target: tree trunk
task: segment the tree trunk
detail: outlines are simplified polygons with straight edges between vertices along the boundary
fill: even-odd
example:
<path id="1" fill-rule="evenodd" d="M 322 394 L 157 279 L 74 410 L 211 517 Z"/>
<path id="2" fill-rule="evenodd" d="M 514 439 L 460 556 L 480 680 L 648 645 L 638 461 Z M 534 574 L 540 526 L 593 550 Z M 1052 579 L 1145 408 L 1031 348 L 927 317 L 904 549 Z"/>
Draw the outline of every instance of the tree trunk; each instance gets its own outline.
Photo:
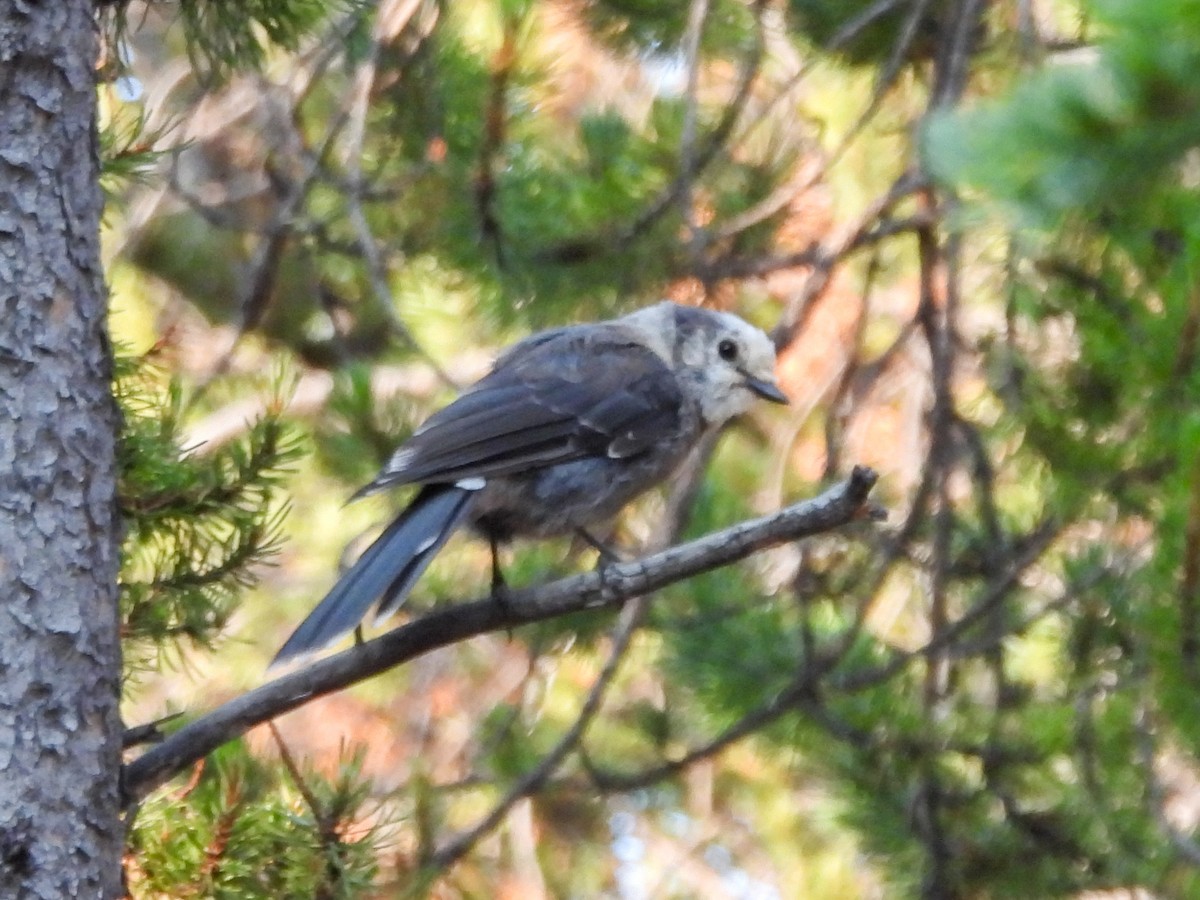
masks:
<path id="1" fill-rule="evenodd" d="M 110 390 L 111 365 L 99 247 L 100 198 L 95 111 L 96 32 L 91 0 L 0 0 L 0 897 L 120 897 L 123 835 L 117 808 L 120 744 L 117 602 L 118 538 L 114 454 L 116 413 Z"/>

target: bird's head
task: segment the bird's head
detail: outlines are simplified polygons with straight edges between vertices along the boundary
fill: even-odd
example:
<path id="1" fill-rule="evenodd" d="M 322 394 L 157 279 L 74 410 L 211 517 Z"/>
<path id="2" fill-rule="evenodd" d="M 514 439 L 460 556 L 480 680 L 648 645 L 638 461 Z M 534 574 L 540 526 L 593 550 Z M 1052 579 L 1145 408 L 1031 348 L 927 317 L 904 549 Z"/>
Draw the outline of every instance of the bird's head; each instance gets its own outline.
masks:
<path id="1" fill-rule="evenodd" d="M 788 400 L 775 381 L 776 354 L 774 344 L 763 331 L 730 313 L 665 302 L 633 315 L 659 319 L 660 327 L 653 329 L 664 338 L 657 350 L 679 375 L 681 382 L 699 403 L 702 416 L 706 423 L 718 426 L 747 411 L 759 398 L 786 404 Z"/>

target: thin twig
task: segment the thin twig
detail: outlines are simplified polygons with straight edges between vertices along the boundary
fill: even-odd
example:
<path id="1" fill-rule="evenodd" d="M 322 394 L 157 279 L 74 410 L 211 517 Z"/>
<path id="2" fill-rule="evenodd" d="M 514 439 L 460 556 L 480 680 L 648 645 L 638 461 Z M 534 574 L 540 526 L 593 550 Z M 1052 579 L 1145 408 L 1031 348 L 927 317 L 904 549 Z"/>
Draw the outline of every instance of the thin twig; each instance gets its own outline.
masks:
<path id="1" fill-rule="evenodd" d="M 681 172 L 693 171 L 698 106 L 701 59 L 700 47 L 709 8 L 709 0 L 691 0 L 689 8 L 683 43 L 683 52 L 687 73 L 686 102 L 680 140 L 679 158 Z M 694 262 L 698 259 L 702 250 L 703 235 L 697 225 L 693 207 L 693 183 L 690 179 L 683 184 L 677 196 L 681 217 L 688 232 L 688 246 Z"/>
<path id="2" fill-rule="evenodd" d="M 179 718 L 183 713 L 176 712 L 137 726 L 132 726 L 125 729 L 122 738 L 122 749 L 126 750 L 143 744 L 154 743 L 159 743 L 165 739 L 165 735 L 162 729 L 163 725 Z"/>
<path id="3" fill-rule="evenodd" d="M 556 771 L 569 754 L 576 748 L 599 709 L 630 644 L 630 640 L 643 619 L 647 605 L 643 598 L 635 598 L 624 606 L 612 637 L 612 649 L 601 671 L 584 702 L 574 723 L 540 762 L 516 781 L 501 800 L 472 828 L 457 836 L 433 853 L 428 864 L 435 869 L 448 868 L 468 853 L 480 839 L 494 830 L 517 803 L 537 791 Z"/>
<path id="4" fill-rule="evenodd" d="M 344 155 L 348 183 L 344 191 L 348 217 L 353 228 L 357 245 L 365 265 L 376 306 L 394 335 L 400 338 L 420 358 L 430 366 L 444 384 L 454 388 L 462 387 L 423 347 L 400 318 L 388 278 L 389 267 L 369 224 L 364 207 L 366 183 L 362 170 L 362 159 L 366 128 L 366 116 L 378 72 L 382 35 L 375 33 L 366 57 L 357 72 L 350 103 L 348 137 Z M 404 11 L 404 22 L 408 20 L 416 9 L 413 3 L 412 8 Z"/>
<path id="5" fill-rule="evenodd" d="M 964 633 L 990 615 L 1008 596 L 1026 570 L 1038 560 L 1061 533 L 1062 525 L 1056 518 L 1046 518 L 1032 533 L 1019 552 L 1012 557 L 970 609 L 951 622 L 934 637 L 917 649 L 897 654 L 892 660 L 877 667 L 848 673 L 830 684 L 832 688 L 839 690 L 860 691 L 887 681 L 913 662 L 945 651 Z"/>
<path id="6" fill-rule="evenodd" d="M 903 199 L 924 188 L 927 182 L 924 175 L 915 171 L 908 171 L 898 178 L 888 191 L 876 200 L 860 217 L 857 223 L 831 248 L 823 250 L 810 248 L 804 252 L 809 259 L 795 263 L 799 266 L 809 262 L 814 266 L 802 289 L 792 298 L 771 335 L 778 349 L 782 350 L 790 346 L 803 330 L 812 311 L 830 283 L 836 266 L 853 252 L 900 231 L 916 231 L 929 226 L 931 221 L 925 214 L 897 223 L 895 231 L 880 222 L 882 218 Z"/>
<path id="7" fill-rule="evenodd" d="M 279 752 L 281 761 L 289 774 L 295 786 L 309 808 L 318 827 L 324 837 L 326 815 L 322 809 L 317 798 L 305 780 L 302 773 L 291 752 L 274 722 L 266 723 Z"/>
<path id="8" fill-rule="evenodd" d="M 742 738 L 759 731 L 794 709 L 801 692 L 801 686 L 794 684 L 770 700 L 745 715 L 715 738 L 676 759 L 636 773 L 621 773 L 603 770 L 597 767 L 584 755 L 583 762 L 593 785 L 600 791 L 610 793 L 627 792 L 658 783 L 705 759 L 715 755 Z"/>
<path id="9" fill-rule="evenodd" d="M 743 62 L 732 98 L 726 105 L 718 122 L 702 141 L 697 141 L 687 165 L 678 166 L 674 178 L 628 225 L 611 232 L 570 239 L 537 252 L 535 258 L 565 264 L 581 263 L 597 256 L 624 250 L 640 238 L 667 213 L 678 205 L 681 196 L 690 190 L 694 182 L 717 157 L 728 142 L 737 123 L 744 110 L 762 63 L 765 45 L 762 18 L 765 0 L 756 0 L 753 7 L 756 28 L 754 44 Z"/>

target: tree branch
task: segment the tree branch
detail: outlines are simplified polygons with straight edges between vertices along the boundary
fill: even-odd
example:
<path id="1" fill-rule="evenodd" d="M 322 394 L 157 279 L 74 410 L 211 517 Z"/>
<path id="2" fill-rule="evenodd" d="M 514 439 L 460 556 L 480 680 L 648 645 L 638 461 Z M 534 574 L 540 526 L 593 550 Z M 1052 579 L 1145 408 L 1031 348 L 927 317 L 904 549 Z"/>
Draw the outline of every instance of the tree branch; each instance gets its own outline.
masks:
<path id="1" fill-rule="evenodd" d="M 669 760 L 639 772 L 625 773 L 602 769 L 594 764 L 586 754 L 581 752 L 582 763 L 592 784 L 602 793 L 623 793 L 651 786 L 684 770 L 698 762 L 716 755 L 729 746 L 769 725 L 796 708 L 801 703 L 805 691 L 812 687 L 804 682 L 795 682 L 765 703 L 753 709 L 709 741 L 688 751 L 677 759 Z"/>
<path id="2" fill-rule="evenodd" d="M 574 723 L 539 763 L 519 778 L 492 810 L 468 830 L 458 835 L 434 852 L 428 863 L 430 868 L 440 870 L 448 868 L 468 853 L 482 837 L 493 831 L 519 801 L 532 795 L 552 776 L 567 757 L 577 746 L 597 713 L 627 651 L 634 633 L 640 625 L 646 608 L 645 598 L 635 598 L 622 609 L 621 616 L 613 635 L 613 647 L 599 676 L 589 692 Z"/>
<path id="3" fill-rule="evenodd" d="M 760 69 L 764 54 L 763 15 L 766 0 L 755 0 L 752 6 L 756 24 L 754 42 L 742 64 L 731 99 L 726 105 L 717 123 L 703 139 L 685 147 L 686 151 L 672 180 L 630 223 L 614 231 L 572 238 L 534 253 L 534 259 L 568 265 L 578 264 L 608 254 L 626 249 L 671 211 L 692 188 L 695 181 L 726 147 L 745 108 Z"/>
<path id="4" fill-rule="evenodd" d="M 511 592 L 503 605 L 488 598 L 441 608 L 370 641 L 276 679 L 225 704 L 184 727 L 124 767 L 122 787 L 125 805 L 132 804 L 213 750 L 255 726 L 325 694 L 337 691 L 430 651 L 479 635 L 594 608 L 617 605 L 686 578 L 733 563 L 764 549 L 840 527 L 856 520 L 882 518 L 882 511 L 867 501 L 877 476 L 871 469 L 856 466 L 848 480 L 811 499 L 797 503 L 769 516 L 750 520 L 645 558 Z"/>

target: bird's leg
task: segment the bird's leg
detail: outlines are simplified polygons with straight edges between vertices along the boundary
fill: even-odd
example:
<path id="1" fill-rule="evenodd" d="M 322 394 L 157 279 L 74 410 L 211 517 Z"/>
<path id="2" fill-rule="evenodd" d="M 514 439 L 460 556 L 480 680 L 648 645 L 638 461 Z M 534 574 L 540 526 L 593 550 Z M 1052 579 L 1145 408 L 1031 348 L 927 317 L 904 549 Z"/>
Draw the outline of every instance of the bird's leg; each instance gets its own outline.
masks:
<path id="1" fill-rule="evenodd" d="M 601 566 L 622 562 L 622 556 L 583 527 L 577 527 L 575 533 L 599 554 Z"/>
<path id="2" fill-rule="evenodd" d="M 356 625 L 353 632 L 355 645 L 357 647 L 365 643 L 365 641 L 362 623 Z"/>
<path id="3" fill-rule="evenodd" d="M 621 555 L 605 543 L 593 535 L 586 529 L 578 526 L 575 530 L 580 538 L 597 551 L 598 557 L 596 568 L 601 580 L 601 585 L 605 583 L 606 570 L 611 566 L 623 561 Z"/>
<path id="4" fill-rule="evenodd" d="M 510 614 L 512 611 L 508 603 L 508 586 L 500 566 L 498 541 L 494 534 L 489 534 L 488 538 L 491 551 L 492 572 L 491 587 L 491 595 L 493 599 L 502 609 L 506 614 Z"/>

